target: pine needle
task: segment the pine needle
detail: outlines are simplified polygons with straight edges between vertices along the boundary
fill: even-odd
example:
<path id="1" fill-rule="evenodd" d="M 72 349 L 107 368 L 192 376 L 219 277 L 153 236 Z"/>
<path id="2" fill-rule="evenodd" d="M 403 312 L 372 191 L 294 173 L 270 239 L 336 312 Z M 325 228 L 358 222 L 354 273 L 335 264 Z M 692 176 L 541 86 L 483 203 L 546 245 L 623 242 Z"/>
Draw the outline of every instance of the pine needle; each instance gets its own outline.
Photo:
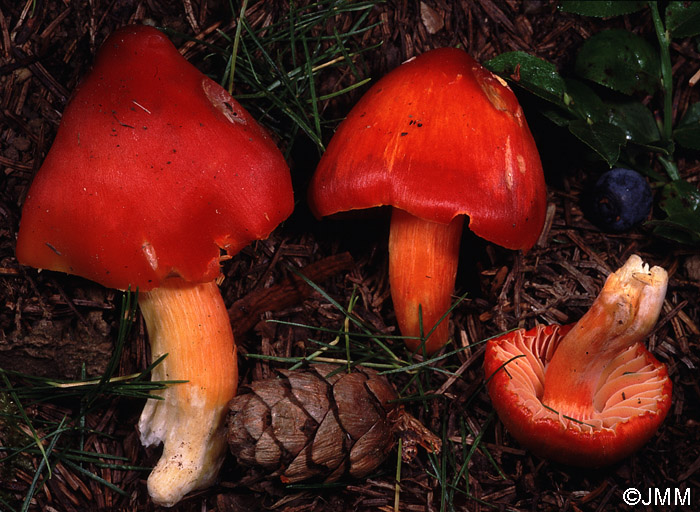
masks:
<path id="1" fill-rule="evenodd" d="M 247 9 L 248 0 L 243 0 L 241 7 L 233 43 L 230 62 L 230 72 L 228 88 L 229 94 L 233 94 L 235 71 L 236 58 L 238 54 L 238 50 L 241 34 L 242 24 L 242 20 L 245 15 L 246 7 Z"/>
<path id="2" fill-rule="evenodd" d="M 235 96 L 256 119 L 278 135 L 287 149 L 300 134 L 305 134 L 322 152 L 323 148 L 323 128 L 331 123 L 322 117 L 322 103 L 368 83 L 356 62 L 360 55 L 376 46 L 360 46 L 360 36 L 377 25 L 368 23 L 369 12 L 377 3 L 372 1 L 322 0 L 301 6 L 292 1 L 285 15 L 262 26 L 252 26 L 248 15 L 248 0 L 243 0 L 239 9 L 232 5 L 232 12 L 238 12 L 235 35 L 231 38 L 224 33 L 220 33 L 230 46 L 218 49 L 228 62 L 227 77 L 228 91 L 234 91 L 234 71 L 236 81 Z M 323 82 L 327 72 L 340 67 L 347 67 L 354 82 L 326 95 L 318 95 L 318 85 Z M 340 15 L 351 16 L 352 22 L 348 31 L 339 32 L 333 22 L 333 18 Z"/>
<path id="3" fill-rule="evenodd" d="M 123 490 L 88 469 L 88 464 L 98 467 L 122 470 L 146 470 L 151 469 L 129 465 L 127 459 L 113 455 L 84 450 L 85 438 L 92 435 L 107 437 L 104 433 L 89 428 L 86 420 L 88 415 L 98 413 L 107 404 L 118 398 L 152 398 L 152 391 L 160 389 L 176 381 L 151 382 L 147 380 L 150 370 L 164 360 L 162 356 L 141 373 L 124 376 L 116 375 L 123 350 L 136 316 L 136 294 L 128 291 L 122 296 L 122 310 L 115 348 L 103 374 L 99 378 L 76 381 L 61 381 L 0 369 L 0 396 L 9 396 L 11 406 L 3 406 L 0 412 L 0 425 L 13 431 L 6 436 L 12 443 L 0 447 L 0 470 L 11 469 L 24 460 L 32 461 L 37 455 L 40 459 L 34 468 L 32 480 L 19 510 L 28 510 L 34 496 L 53 475 L 53 469 L 58 463 L 93 480 L 119 494 L 124 494 Z M 41 419 L 27 410 L 45 404 L 60 403 L 63 410 L 68 403 L 69 408 L 60 420 Z"/>
<path id="4" fill-rule="evenodd" d="M 395 512 L 400 512 L 400 492 L 401 472 L 403 449 L 403 439 L 399 436 L 398 442 L 396 471 L 395 476 L 395 485 L 394 502 L 393 506 Z"/>

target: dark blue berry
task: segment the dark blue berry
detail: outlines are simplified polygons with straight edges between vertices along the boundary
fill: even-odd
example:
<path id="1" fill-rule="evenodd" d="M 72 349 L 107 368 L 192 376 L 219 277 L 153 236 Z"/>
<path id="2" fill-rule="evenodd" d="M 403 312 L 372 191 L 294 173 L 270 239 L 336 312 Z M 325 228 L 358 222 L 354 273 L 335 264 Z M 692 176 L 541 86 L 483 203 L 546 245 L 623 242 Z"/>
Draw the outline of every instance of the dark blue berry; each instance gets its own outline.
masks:
<path id="1" fill-rule="evenodd" d="M 615 168 L 603 174 L 597 181 L 590 194 L 584 200 L 584 211 L 592 222 L 604 231 L 615 232 L 622 232 L 628 230 L 646 218 L 652 208 L 652 191 L 646 179 L 635 171 L 623 168 Z"/>

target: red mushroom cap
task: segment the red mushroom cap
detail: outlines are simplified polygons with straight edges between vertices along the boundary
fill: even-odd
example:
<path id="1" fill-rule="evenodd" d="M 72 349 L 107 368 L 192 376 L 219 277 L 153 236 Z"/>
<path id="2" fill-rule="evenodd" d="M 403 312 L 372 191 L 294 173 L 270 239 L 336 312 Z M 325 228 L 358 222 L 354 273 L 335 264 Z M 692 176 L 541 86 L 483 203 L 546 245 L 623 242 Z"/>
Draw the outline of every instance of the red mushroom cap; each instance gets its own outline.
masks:
<path id="1" fill-rule="evenodd" d="M 620 460 L 636 451 L 652 437 L 666 417 L 671 404 L 672 383 L 665 367 L 640 343 L 636 343 L 618 355 L 609 365 L 612 369 L 605 382 L 597 391 L 595 401 L 604 405 L 599 412 L 583 420 L 577 420 L 567 415 L 567 411 L 555 411 L 542 403 L 545 383 L 545 369 L 555 353 L 560 342 L 575 324 L 564 326 L 538 326 L 530 330 L 516 330 L 489 341 L 485 351 L 484 368 L 488 390 L 494 407 L 506 428 L 521 444 L 539 456 L 566 464 L 587 467 L 600 467 Z"/>
<path id="2" fill-rule="evenodd" d="M 291 180 L 286 162 L 270 136 L 225 90 L 186 61 L 162 32 L 147 26 L 128 26 L 113 33 L 103 45 L 93 69 L 77 89 L 65 111 L 54 144 L 34 180 L 25 202 L 17 246 L 17 258 L 23 264 L 80 275 L 109 287 L 151 289 L 170 276 L 179 276 L 190 282 L 206 282 L 218 277 L 221 249 L 233 255 L 254 239 L 265 238 L 294 209 Z"/>
<path id="3" fill-rule="evenodd" d="M 309 200 L 313 213 L 320 217 L 343 211 L 389 205 L 399 208 L 425 220 L 448 224 L 457 214 L 469 215 L 469 228 L 483 238 L 511 249 L 529 248 L 535 243 L 543 225 L 546 205 L 545 183 L 537 149 L 515 95 L 501 80 L 480 65 L 461 49 L 444 48 L 429 51 L 397 68 L 378 81 L 360 100 L 340 125 L 322 158 L 311 182 Z"/>

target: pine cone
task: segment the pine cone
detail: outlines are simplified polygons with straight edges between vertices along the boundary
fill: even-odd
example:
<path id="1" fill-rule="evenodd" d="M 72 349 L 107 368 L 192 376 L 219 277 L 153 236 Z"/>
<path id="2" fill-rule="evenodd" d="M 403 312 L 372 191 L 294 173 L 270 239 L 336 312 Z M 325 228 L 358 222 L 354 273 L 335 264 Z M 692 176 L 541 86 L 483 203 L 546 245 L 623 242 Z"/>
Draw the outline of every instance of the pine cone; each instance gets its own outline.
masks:
<path id="1" fill-rule="evenodd" d="M 358 367 L 351 373 L 341 371 L 327 378 L 338 366 L 318 364 L 305 371 L 278 370 L 279 377 L 254 382 L 239 389 L 239 394 L 230 402 L 227 420 L 227 433 L 230 450 L 241 465 L 260 468 L 272 476 L 279 476 L 284 483 L 293 483 L 312 478 L 332 482 L 347 474 L 356 478 L 363 477 L 378 467 L 386 457 L 394 444 L 396 431 L 410 425 L 414 439 L 429 439 L 426 443 L 430 448 L 439 450 L 439 441 L 412 417 L 393 402 L 398 396 L 386 378 L 367 368 Z M 417 437 L 416 428 L 422 431 Z"/>

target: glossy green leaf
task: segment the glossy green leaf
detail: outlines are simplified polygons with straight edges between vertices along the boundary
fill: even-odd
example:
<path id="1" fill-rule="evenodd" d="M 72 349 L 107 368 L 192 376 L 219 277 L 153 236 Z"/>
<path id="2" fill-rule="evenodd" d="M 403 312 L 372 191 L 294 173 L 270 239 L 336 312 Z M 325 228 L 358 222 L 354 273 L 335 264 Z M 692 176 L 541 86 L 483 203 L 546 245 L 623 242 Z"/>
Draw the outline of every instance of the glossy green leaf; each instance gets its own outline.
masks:
<path id="1" fill-rule="evenodd" d="M 596 34 L 584 42 L 577 56 L 575 67 L 576 73 L 580 76 L 599 84 L 629 95 L 639 92 L 653 93 L 660 87 L 660 64 L 657 52 L 649 42 L 633 33 L 619 29 L 611 29 Z"/>
<path id="2" fill-rule="evenodd" d="M 673 131 L 673 136 L 677 143 L 687 148 L 700 150 L 700 103 L 695 103 L 690 106 L 677 128 Z"/>
<path id="3" fill-rule="evenodd" d="M 696 245 L 700 244 L 700 190 L 695 186 L 683 180 L 675 180 L 663 187 L 660 206 L 668 216 L 665 220 L 652 222 L 655 234 L 684 243 Z"/>
<path id="4" fill-rule="evenodd" d="M 618 127 L 606 122 L 591 123 L 584 120 L 576 120 L 569 123 L 569 128 L 570 132 L 594 150 L 611 167 L 617 162 L 620 156 L 621 147 L 626 144 L 626 137 L 624 132 Z"/>
<path id="5" fill-rule="evenodd" d="M 632 13 L 645 8 L 646 2 L 633 0 L 564 0 L 560 2 L 560 8 L 562 11 L 586 16 L 599 17 L 609 17 Z"/>
<path id="6" fill-rule="evenodd" d="M 539 111 L 543 116 L 551 121 L 559 127 L 564 128 L 568 126 L 572 119 L 566 115 L 566 112 L 561 109 L 557 108 L 544 108 Z"/>
<path id="7" fill-rule="evenodd" d="M 586 84 L 578 80 L 565 78 L 567 97 L 565 97 L 565 102 L 570 112 L 580 119 L 595 121 L 603 121 L 607 116 L 607 109 L 602 99 Z"/>
<path id="8" fill-rule="evenodd" d="M 659 206 L 670 216 L 693 212 L 700 214 L 700 190 L 694 185 L 684 180 L 675 180 L 664 186 L 662 190 L 662 199 Z"/>
<path id="9" fill-rule="evenodd" d="M 666 27 L 672 37 L 678 38 L 695 36 L 700 34 L 700 2 L 694 1 L 670 1 L 666 9 Z"/>
<path id="10" fill-rule="evenodd" d="M 688 215 L 682 215 L 659 221 L 650 221 L 647 224 L 653 227 L 654 235 L 688 245 L 700 245 L 700 231 L 698 231 L 700 219 L 697 215 L 690 214 Z"/>
<path id="11" fill-rule="evenodd" d="M 627 140 L 642 145 L 648 145 L 656 142 L 661 139 L 657 123 L 651 111 L 640 102 L 630 101 L 622 103 L 609 103 L 607 106 L 607 121 L 623 130 Z"/>
<path id="12" fill-rule="evenodd" d="M 564 106 L 564 94 L 567 88 L 564 81 L 553 64 L 526 53 L 517 51 L 502 54 L 484 63 L 485 67 L 505 79 L 513 82 L 536 95 L 560 106 Z"/>
<path id="13" fill-rule="evenodd" d="M 666 157 L 671 157 L 671 156 L 675 150 L 675 145 L 673 141 L 667 141 L 658 140 L 643 144 L 637 143 L 640 147 L 644 148 L 648 151 Z"/>

